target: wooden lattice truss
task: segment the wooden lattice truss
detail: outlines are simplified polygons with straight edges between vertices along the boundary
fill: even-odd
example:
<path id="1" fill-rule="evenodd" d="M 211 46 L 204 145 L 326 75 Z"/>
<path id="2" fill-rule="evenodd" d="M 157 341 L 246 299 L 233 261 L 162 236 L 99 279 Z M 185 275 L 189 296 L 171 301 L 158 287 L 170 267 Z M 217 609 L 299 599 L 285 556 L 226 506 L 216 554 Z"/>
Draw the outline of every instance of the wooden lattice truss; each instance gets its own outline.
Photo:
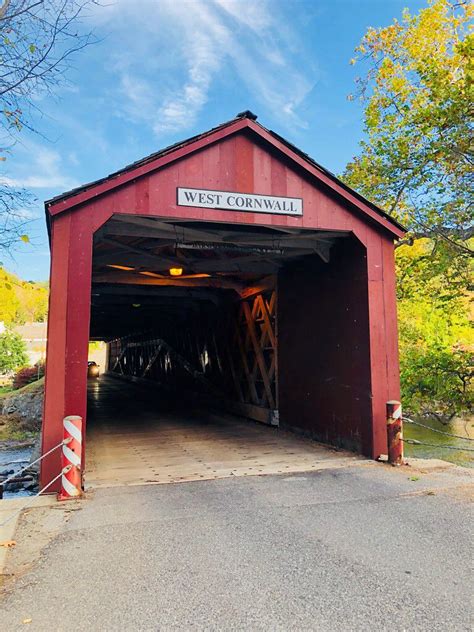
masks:
<path id="1" fill-rule="evenodd" d="M 278 408 L 276 383 L 277 369 L 276 306 L 276 290 L 270 290 L 241 301 L 236 320 L 232 347 L 228 348 L 231 371 L 237 399 L 241 402 L 274 410 Z"/>

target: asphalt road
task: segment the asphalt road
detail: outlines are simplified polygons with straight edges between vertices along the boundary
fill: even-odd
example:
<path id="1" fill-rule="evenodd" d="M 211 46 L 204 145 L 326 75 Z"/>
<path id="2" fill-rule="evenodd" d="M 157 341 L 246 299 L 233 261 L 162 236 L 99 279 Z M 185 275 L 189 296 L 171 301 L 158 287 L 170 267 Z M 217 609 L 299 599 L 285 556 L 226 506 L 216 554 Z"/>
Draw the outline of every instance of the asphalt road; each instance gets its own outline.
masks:
<path id="1" fill-rule="evenodd" d="M 457 482 L 444 475 L 430 474 L 413 481 L 407 469 L 395 470 L 375 465 L 294 475 L 227 479 L 167 485 L 97 490 L 70 519 L 57 537 L 45 548 L 35 568 L 7 588 L 0 610 L 0 630 L 76 631 L 195 630 L 315 630 L 319 631 L 378 630 L 457 630 L 471 630 L 472 546 L 469 531 L 472 517 L 464 488 L 445 490 Z"/>

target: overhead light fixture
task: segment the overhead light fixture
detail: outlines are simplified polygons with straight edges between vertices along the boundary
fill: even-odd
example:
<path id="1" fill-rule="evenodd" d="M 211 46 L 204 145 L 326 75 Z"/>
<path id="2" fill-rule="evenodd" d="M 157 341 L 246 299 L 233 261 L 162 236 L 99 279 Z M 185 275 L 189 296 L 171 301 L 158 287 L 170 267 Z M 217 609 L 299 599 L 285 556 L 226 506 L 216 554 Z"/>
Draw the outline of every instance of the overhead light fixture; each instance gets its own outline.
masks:
<path id="1" fill-rule="evenodd" d="M 183 269 L 178 267 L 173 267 L 169 269 L 169 274 L 176 277 L 179 276 L 181 276 L 183 272 Z"/>
<path id="2" fill-rule="evenodd" d="M 141 307 L 141 304 L 140 303 L 134 303 L 131 305 L 135 308 L 137 308 Z"/>

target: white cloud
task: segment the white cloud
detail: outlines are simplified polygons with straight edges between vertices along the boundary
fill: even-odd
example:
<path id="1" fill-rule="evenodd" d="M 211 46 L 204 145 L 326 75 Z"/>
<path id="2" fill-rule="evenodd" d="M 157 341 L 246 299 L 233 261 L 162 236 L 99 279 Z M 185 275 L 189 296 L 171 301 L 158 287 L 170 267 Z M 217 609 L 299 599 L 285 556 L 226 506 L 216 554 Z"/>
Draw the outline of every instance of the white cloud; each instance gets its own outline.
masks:
<path id="1" fill-rule="evenodd" d="M 298 116 L 298 107 L 314 85 L 318 73 L 314 65 L 308 64 L 297 37 L 277 13 L 276 5 L 263 0 L 243 3 L 239 0 L 159 0 L 161 2 L 116 0 L 114 4 L 97 9 L 95 20 L 111 29 L 110 41 L 121 41 L 121 49 L 109 51 L 109 57 L 105 64 L 109 71 L 118 76 L 117 87 L 119 97 L 115 99 L 115 108 L 118 114 L 136 122 L 146 122 L 159 135 L 192 127 L 199 113 L 208 101 L 211 90 L 217 80 L 237 75 L 249 92 L 278 119 L 290 126 L 306 127 L 306 122 Z"/>
<path id="2" fill-rule="evenodd" d="M 73 188 L 77 186 L 77 182 L 72 178 L 64 173 L 61 155 L 55 150 L 38 145 L 34 143 L 30 143 L 22 146 L 22 152 L 26 158 L 28 155 L 28 162 L 23 161 L 22 167 L 16 169 L 18 175 L 12 178 L 7 175 L 1 178 L 2 182 L 13 187 L 33 189 L 34 188 L 47 188 L 65 190 Z"/>
<path id="3" fill-rule="evenodd" d="M 222 8 L 236 20 L 249 28 L 255 32 L 260 33 L 272 27 L 272 21 L 265 2 L 251 2 L 245 3 L 245 7 L 239 0 L 215 0 L 215 4 Z"/>
<path id="4" fill-rule="evenodd" d="M 213 75 L 217 72 L 221 64 L 221 60 L 214 42 L 208 36 L 197 32 L 190 43 L 187 53 L 187 75 L 184 85 L 166 99 L 157 113 L 157 121 L 153 127 L 158 134 L 163 131 L 171 131 L 184 128 L 193 122 L 194 117 L 206 103 Z"/>

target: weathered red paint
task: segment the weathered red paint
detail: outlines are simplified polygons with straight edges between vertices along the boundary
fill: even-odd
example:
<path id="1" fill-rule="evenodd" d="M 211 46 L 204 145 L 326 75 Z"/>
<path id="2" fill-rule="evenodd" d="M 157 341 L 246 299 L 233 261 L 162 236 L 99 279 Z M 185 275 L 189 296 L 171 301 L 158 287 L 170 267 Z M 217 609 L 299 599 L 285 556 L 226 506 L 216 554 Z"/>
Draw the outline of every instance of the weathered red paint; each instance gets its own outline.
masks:
<path id="1" fill-rule="evenodd" d="M 86 378 L 89 329 L 93 233 L 114 214 L 146 215 L 245 224 L 269 225 L 328 230 L 350 230 L 354 236 L 353 250 L 346 256 L 348 265 L 356 266 L 350 273 L 339 268 L 324 269 L 328 277 L 317 282 L 312 290 L 313 279 L 306 277 L 306 300 L 314 319 L 300 335 L 328 335 L 317 328 L 330 323 L 329 315 L 316 311 L 317 283 L 335 283 L 331 303 L 336 307 L 338 297 L 346 296 L 348 309 L 355 310 L 364 321 L 358 330 L 361 345 L 365 345 L 366 353 L 361 361 L 366 369 L 366 383 L 362 386 L 370 390 L 365 403 L 357 414 L 358 421 L 335 421 L 343 430 L 351 425 L 350 433 L 358 433 L 364 453 L 377 457 L 386 450 L 385 423 L 385 401 L 399 398 L 393 239 L 403 235 L 402 229 L 355 194 L 349 191 L 254 121 L 243 117 L 168 153 L 71 195 L 47 205 L 51 228 L 51 286 L 43 441 L 43 452 L 61 440 L 62 420 L 66 415 L 80 415 L 86 422 Z M 176 206 L 176 186 L 193 187 L 300 197 L 304 198 L 304 216 L 298 217 Z M 60 460 L 57 452 L 46 459 L 40 475 L 44 484 L 59 472 Z M 351 368 L 341 368 L 338 358 L 331 359 L 335 368 L 357 380 L 359 356 L 355 351 Z M 280 393 L 288 387 L 290 376 L 280 384 Z M 341 326 L 350 322 L 340 316 Z M 342 389 L 338 393 L 342 399 L 346 392 Z M 325 399 L 326 412 L 331 404 Z M 349 340 L 351 328 L 344 334 Z M 324 378 L 321 366 L 319 378 Z"/>
<path id="2" fill-rule="evenodd" d="M 280 425 L 300 431 L 316 439 L 370 455 L 372 451 L 371 424 L 367 423 L 371 416 L 371 390 L 369 312 L 366 251 L 354 237 L 351 242 L 342 244 L 332 250 L 330 263 L 326 264 L 315 258 L 311 265 L 298 263 L 283 269 L 278 280 L 279 368 Z"/>

